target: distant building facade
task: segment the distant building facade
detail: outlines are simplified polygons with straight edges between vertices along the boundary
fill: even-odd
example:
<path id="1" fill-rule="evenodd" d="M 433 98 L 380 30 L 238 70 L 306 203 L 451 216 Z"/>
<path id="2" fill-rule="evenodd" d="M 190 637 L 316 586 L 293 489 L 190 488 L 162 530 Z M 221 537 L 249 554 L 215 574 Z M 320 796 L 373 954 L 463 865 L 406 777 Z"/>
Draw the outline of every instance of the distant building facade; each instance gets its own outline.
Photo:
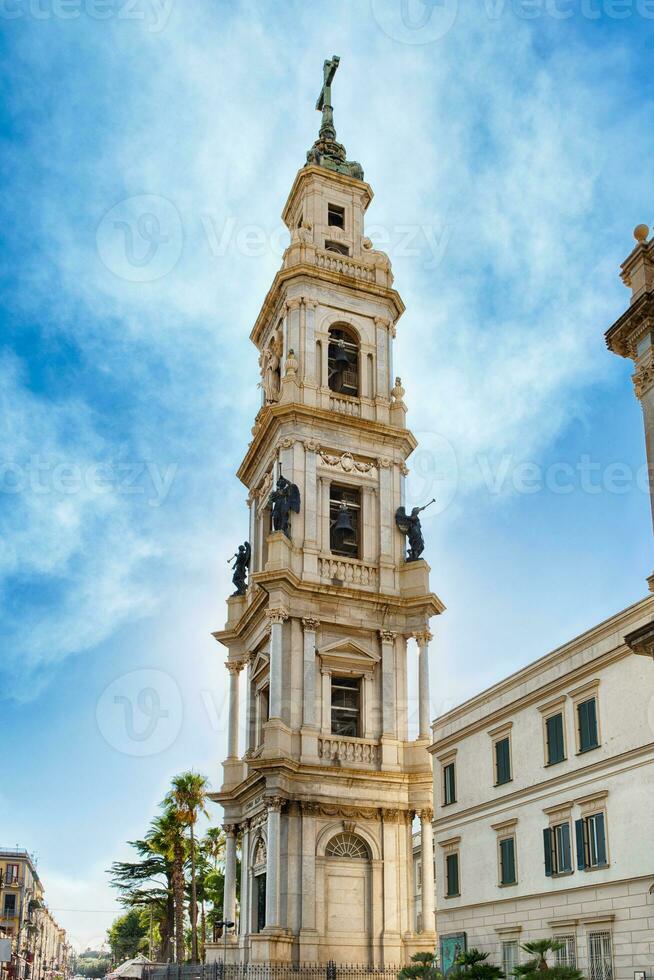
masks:
<path id="1" fill-rule="evenodd" d="M 28 851 L 20 848 L 0 849 L 0 938 L 9 938 L 12 943 L 12 958 L 9 964 L 0 964 L 0 980 L 50 980 L 58 976 L 67 977 L 70 950 L 65 931 L 59 927 L 51 913 L 44 904 L 44 888 L 37 872 L 34 859 Z"/>
<path id="2" fill-rule="evenodd" d="M 633 640 L 652 627 L 654 596 L 650 596 L 435 720 L 433 726 L 434 794 L 437 896 L 436 924 L 441 943 L 481 948 L 509 973 L 524 956 L 519 949 L 523 942 L 554 935 L 564 943 L 559 960 L 578 966 L 591 980 L 631 980 L 635 970 L 654 971 L 654 662 L 647 656 L 653 649 Z"/>

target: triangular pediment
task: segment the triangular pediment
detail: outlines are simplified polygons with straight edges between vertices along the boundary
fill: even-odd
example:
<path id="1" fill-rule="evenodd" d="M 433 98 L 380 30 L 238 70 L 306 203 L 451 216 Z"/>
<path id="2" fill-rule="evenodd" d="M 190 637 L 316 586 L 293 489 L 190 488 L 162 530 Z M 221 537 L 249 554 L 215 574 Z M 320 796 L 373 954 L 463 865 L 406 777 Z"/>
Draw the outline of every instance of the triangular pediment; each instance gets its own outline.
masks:
<path id="1" fill-rule="evenodd" d="M 254 679 L 265 670 L 268 671 L 269 665 L 269 655 L 260 650 L 255 656 L 252 662 L 251 671 L 251 678 Z"/>
<path id="2" fill-rule="evenodd" d="M 317 651 L 323 665 L 334 670 L 346 670 L 372 672 L 381 658 L 378 653 L 372 651 L 352 638 L 344 637 L 323 646 Z"/>

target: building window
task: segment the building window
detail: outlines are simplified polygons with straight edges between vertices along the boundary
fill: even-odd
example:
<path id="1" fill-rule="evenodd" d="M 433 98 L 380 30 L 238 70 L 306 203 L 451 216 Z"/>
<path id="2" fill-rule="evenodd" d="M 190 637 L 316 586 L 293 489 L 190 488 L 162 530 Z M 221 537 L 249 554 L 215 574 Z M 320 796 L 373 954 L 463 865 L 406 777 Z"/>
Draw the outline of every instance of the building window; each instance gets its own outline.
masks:
<path id="1" fill-rule="evenodd" d="M 343 327 L 332 327 L 329 331 L 328 362 L 328 386 L 334 392 L 355 397 L 359 396 L 359 346 L 358 339 L 353 331 Z"/>
<path id="2" fill-rule="evenodd" d="M 460 895 L 459 870 L 459 855 L 456 851 L 455 853 L 446 854 L 445 861 L 446 897 L 448 898 Z"/>
<path id="3" fill-rule="evenodd" d="M 576 836 L 578 869 L 583 870 L 605 867 L 608 865 L 606 839 L 605 815 L 602 811 L 576 821 Z"/>
<path id="4" fill-rule="evenodd" d="M 338 834 L 331 839 L 327 845 L 325 853 L 327 857 L 362 860 L 370 860 L 370 853 L 367 844 L 361 837 L 350 832 L 344 832 Z"/>
<path id="5" fill-rule="evenodd" d="M 11 884 L 17 882 L 19 877 L 19 864 L 7 864 L 6 867 L 5 884 Z"/>
<path id="6" fill-rule="evenodd" d="M 334 204 L 328 204 L 328 225 L 344 229 L 345 227 L 345 210 L 344 208 Z"/>
<path id="7" fill-rule="evenodd" d="M 360 678 L 337 677 L 333 676 L 331 682 L 331 728 L 332 734 L 349 737 L 358 737 L 360 728 Z"/>
<path id="8" fill-rule="evenodd" d="M 333 554 L 357 559 L 360 555 L 360 517 L 361 505 L 360 490 L 333 484 L 330 487 L 330 549 Z"/>
<path id="9" fill-rule="evenodd" d="M 511 768 L 510 745 L 510 737 L 506 736 L 495 740 L 494 745 L 495 773 L 495 785 L 498 786 L 506 783 L 512 780 Z"/>
<path id="10" fill-rule="evenodd" d="M 563 719 L 563 714 L 559 712 L 547 718 L 545 722 L 546 736 L 546 749 L 547 765 L 553 765 L 565 760 L 564 720 Z"/>
<path id="11" fill-rule="evenodd" d="M 446 806 L 456 802 L 456 788 L 455 765 L 454 761 L 443 766 L 442 772 L 443 774 L 443 805 Z"/>
<path id="12" fill-rule="evenodd" d="M 610 931 L 589 932 L 589 980 L 612 980 L 613 974 L 612 949 L 612 941 Z"/>
<path id="13" fill-rule="evenodd" d="M 579 752 L 583 753 L 598 747 L 599 743 L 597 715 L 597 700 L 594 696 L 577 703 L 578 735 Z"/>
<path id="14" fill-rule="evenodd" d="M 499 839 L 500 886 L 515 885 L 517 881 L 516 866 L 515 836 L 511 836 Z"/>
<path id="15" fill-rule="evenodd" d="M 502 967 L 505 977 L 509 978 L 513 975 L 513 971 L 518 964 L 519 960 L 519 946 L 516 940 L 502 942 Z"/>
<path id="16" fill-rule="evenodd" d="M 554 876 L 571 873 L 572 869 L 571 839 L 569 822 L 564 822 L 544 829 L 544 842 L 545 872 L 547 876 Z"/>
<path id="17" fill-rule="evenodd" d="M 556 965 L 568 968 L 575 969 L 577 965 L 576 948 L 576 937 L 572 935 L 555 936 L 556 942 L 560 944 L 561 948 L 555 951 L 555 961 Z"/>
<path id="18" fill-rule="evenodd" d="M 3 912 L 6 917 L 13 917 L 16 913 L 16 894 L 6 894 L 4 897 Z"/>
<path id="19" fill-rule="evenodd" d="M 349 248 L 345 245 L 335 241 L 329 240 L 325 240 L 325 249 L 328 251 L 337 253 L 342 255 L 349 256 Z"/>

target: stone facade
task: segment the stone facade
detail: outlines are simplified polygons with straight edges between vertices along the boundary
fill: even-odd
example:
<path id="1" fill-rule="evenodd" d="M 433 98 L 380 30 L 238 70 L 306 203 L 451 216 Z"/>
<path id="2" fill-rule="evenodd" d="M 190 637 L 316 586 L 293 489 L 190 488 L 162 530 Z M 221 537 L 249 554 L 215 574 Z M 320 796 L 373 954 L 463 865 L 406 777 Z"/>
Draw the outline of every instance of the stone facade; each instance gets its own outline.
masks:
<path id="1" fill-rule="evenodd" d="M 394 288 L 390 260 L 364 237 L 364 215 L 373 193 L 364 180 L 311 162 L 298 173 L 282 215 L 292 239 L 250 336 L 260 355 L 262 402 L 238 476 L 249 490 L 251 571 L 246 595 L 229 598 L 227 627 L 214 636 L 227 647 L 230 682 L 229 746 L 222 788 L 213 798 L 224 807 L 227 837 L 225 916 L 236 922 L 236 849 L 242 854 L 238 935 L 227 938 L 231 960 L 399 963 L 435 943 L 432 862 L 423 871 L 423 931 L 415 931 L 412 822 L 419 813 L 425 838 L 431 839 L 432 787 L 429 745 L 429 620 L 444 607 L 429 587 L 429 568 L 424 560 L 405 562 L 405 539 L 395 525 L 395 511 L 403 504 L 407 459 L 417 444 L 405 422 L 404 390 L 392 371 L 392 346 L 403 303 Z M 300 511 L 291 513 L 288 533 L 271 530 L 270 494 L 281 475 L 300 490 Z M 408 672 L 420 675 L 420 734 L 408 740 Z M 240 680 L 246 688 L 246 745 L 238 746 Z M 343 508 L 354 530 L 338 539 L 335 526 Z M 222 944 L 209 949 L 208 958 L 222 958 Z"/>
<path id="2" fill-rule="evenodd" d="M 507 967 L 524 956 L 518 944 L 553 935 L 566 941 L 565 955 L 593 980 L 631 980 L 635 970 L 654 970 L 654 753 L 654 666 L 645 636 L 652 633 L 654 597 L 649 597 L 434 721 L 433 740 L 437 899 L 437 926 L 440 937 L 464 932 L 468 946 L 488 951 L 495 962 Z"/>

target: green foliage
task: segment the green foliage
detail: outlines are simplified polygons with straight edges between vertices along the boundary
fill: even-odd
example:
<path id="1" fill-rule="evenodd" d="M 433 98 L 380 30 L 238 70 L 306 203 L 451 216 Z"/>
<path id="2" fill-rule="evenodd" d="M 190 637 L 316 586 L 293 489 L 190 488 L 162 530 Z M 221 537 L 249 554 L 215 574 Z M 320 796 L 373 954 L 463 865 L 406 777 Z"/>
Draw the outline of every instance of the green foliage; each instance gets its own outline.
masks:
<path id="1" fill-rule="evenodd" d="M 79 961 L 77 966 L 76 971 L 93 980 L 97 980 L 104 977 L 111 968 L 111 960 L 108 958 L 85 958 Z"/>
<path id="2" fill-rule="evenodd" d="M 547 959 L 548 953 L 553 953 L 563 949 L 563 944 L 551 938 L 547 938 L 522 944 L 521 949 L 531 955 L 532 959 L 516 967 L 514 971 L 515 976 L 524 980 L 544 980 L 543 973 L 547 973 L 547 980 L 583 980 L 582 972 L 575 968 L 562 965 L 549 966 Z"/>
<path id="3" fill-rule="evenodd" d="M 437 957 L 436 953 L 421 952 L 414 954 L 411 958 L 411 965 L 405 966 L 398 974 L 399 980 L 441 980 L 442 974 L 437 965 Z"/>
<path id="4" fill-rule="evenodd" d="M 147 947 L 147 941 L 149 920 L 147 915 L 140 911 L 133 909 L 115 919 L 108 931 L 108 939 L 114 960 L 118 963 L 134 957 L 140 952 L 144 952 Z"/>
<path id="5" fill-rule="evenodd" d="M 448 975 L 451 980 L 500 980 L 505 976 L 501 968 L 487 962 L 489 954 L 482 952 L 475 947 L 457 956 L 453 968 Z"/>

